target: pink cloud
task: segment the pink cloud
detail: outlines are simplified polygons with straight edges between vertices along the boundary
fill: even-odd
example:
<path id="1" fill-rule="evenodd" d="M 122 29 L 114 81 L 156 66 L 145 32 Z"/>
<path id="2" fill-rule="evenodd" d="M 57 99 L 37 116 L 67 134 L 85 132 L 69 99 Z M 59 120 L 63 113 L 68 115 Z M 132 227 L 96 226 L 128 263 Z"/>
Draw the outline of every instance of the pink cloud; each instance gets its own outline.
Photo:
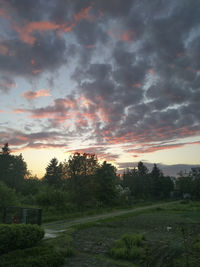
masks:
<path id="1" fill-rule="evenodd" d="M 47 96 L 51 96 L 50 92 L 48 91 L 50 90 L 42 89 L 40 90 L 35 92 L 33 91 L 27 91 L 21 95 L 23 96 L 23 97 L 28 100 L 32 100 L 36 98 Z"/>
<path id="2" fill-rule="evenodd" d="M 107 33 L 115 39 L 120 40 L 126 42 L 133 42 L 135 38 L 135 33 L 131 30 L 114 29 L 113 29 Z"/>
<path id="3" fill-rule="evenodd" d="M 0 54 L 5 55 L 8 53 L 8 49 L 6 45 L 2 44 L 0 44 Z"/>
<path id="4" fill-rule="evenodd" d="M 92 8 L 92 6 L 89 6 L 89 7 L 81 9 L 80 12 L 76 13 L 74 16 L 74 21 L 77 22 L 84 19 L 93 20 L 93 18 L 89 13 Z"/>
<path id="5" fill-rule="evenodd" d="M 76 23 L 84 19 L 90 20 L 91 21 L 95 21 L 95 18 L 89 14 L 90 10 L 91 10 L 92 6 L 80 10 L 80 12 L 76 13 L 73 18 L 73 20 L 74 21 L 63 24 L 57 24 L 53 22 L 49 21 L 35 21 L 28 23 L 24 26 L 22 26 L 12 22 L 12 26 L 13 28 L 18 34 L 20 38 L 23 42 L 28 44 L 33 45 L 36 40 L 36 36 L 33 36 L 34 32 L 57 31 L 58 33 L 59 34 L 63 32 L 69 32 L 73 30 L 73 29 L 76 25 Z"/>

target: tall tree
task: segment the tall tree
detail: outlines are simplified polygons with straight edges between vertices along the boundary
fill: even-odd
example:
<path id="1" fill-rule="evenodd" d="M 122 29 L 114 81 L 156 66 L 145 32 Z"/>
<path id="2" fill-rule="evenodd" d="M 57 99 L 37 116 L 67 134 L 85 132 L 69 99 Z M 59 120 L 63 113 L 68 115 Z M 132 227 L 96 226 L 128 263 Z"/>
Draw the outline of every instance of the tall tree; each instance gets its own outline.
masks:
<path id="1" fill-rule="evenodd" d="M 116 168 L 112 165 L 104 161 L 102 165 L 97 169 L 96 176 L 96 194 L 99 201 L 103 204 L 105 204 L 105 205 L 114 203 L 117 199 L 118 195 L 117 187 L 116 186 L 118 182 L 119 184 L 119 179 L 116 173 Z"/>
<path id="2" fill-rule="evenodd" d="M 13 155 L 10 154 L 10 149 L 8 143 L 7 143 L 2 147 L 2 151 L 0 155 L 0 178 L 6 185 L 19 191 L 21 187 L 27 173 L 27 166 L 21 154 L 17 156 Z"/>
<path id="3" fill-rule="evenodd" d="M 71 179 L 70 180 L 70 184 L 73 201 L 79 206 L 83 206 L 87 204 L 91 204 L 94 198 L 94 176 L 97 169 L 99 165 L 97 158 L 94 154 L 90 154 L 84 153 L 82 154 L 77 152 L 72 155 L 69 159 L 67 165 L 68 166 L 64 168 L 68 171 L 65 173 L 67 173 L 66 177 Z"/>
<path id="4" fill-rule="evenodd" d="M 151 172 L 151 176 L 152 192 L 152 196 L 156 198 L 160 198 L 162 195 L 162 186 L 163 174 L 159 168 L 158 168 L 156 164 L 154 164 L 154 166 Z"/>
<path id="5" fill-rule="evenodd" d="M 44 181 L 48 183 L 48 184 L 52 186 L 59 187 L 61 185 L 62 179 L 62 165 L 61 163 L 59 164 L 57 159 L 55 158 L 53 158 L 48 165 L 46 169 L 46 173 L 43 179 L 44 179 Z"/>

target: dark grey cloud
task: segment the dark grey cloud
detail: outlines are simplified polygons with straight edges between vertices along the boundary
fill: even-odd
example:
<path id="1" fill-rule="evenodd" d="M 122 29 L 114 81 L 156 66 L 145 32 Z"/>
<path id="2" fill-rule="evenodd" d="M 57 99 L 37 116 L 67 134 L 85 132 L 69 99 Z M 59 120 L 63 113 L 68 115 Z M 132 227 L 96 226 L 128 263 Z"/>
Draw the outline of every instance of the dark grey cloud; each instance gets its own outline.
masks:
<path id="1" fill-rule="evenodd" d="M 56 99 L 53 104 L 38 108 L 24 110 L 34 118 L 49 119 L 52 128 L 74 116 L 76 129 L 81 134 L 87 133 L 99 142 L 119 143 L 124 142 L 141 142 L 160 141 L 199 135 L 200 127 L 199 121 L 200 117 L 199 105 L 200 93 L 200 34 L 199 30 L 200 20 L 200 3 L 195 0 L 162 1 L 134 0 L 105 0 L 91 1 L 87 0 L 67 1 L 21 1 L 20 5 L 16 0 L 10 0 L 5 9 L 14 14 L 11 26 L 15 20 L 16 25 L 24 30 L 27 38 L 35 38 L 31 44 L 24 40 L 23 32 L 12 28 L 14 38 L 9 38 L 0 42 L 0 70 L 3 74 L 18 75 L 25 77 L 36 76 L 46 71 L 53 72 L 63 65 L 70 67 L 69 61 L 75 70 L 70 75 L 71 79 L 77 83 L 77 88 L 66 97 L 62 99 Z M 34 21 L 47 21 L 52 24 L 45 25 L 49 30 L 36 29 L 28 31 L 25 26 Z M 88 101 L 87 107 L 78 100 L 81 96 Z M 1 87 L 4 92 L 9 89 Z"/>
<path id="2" fill-rule="evenodd" d="M 0 76 L 0 91 L 4 93 L 5 93 L 9 92 L 12 88 L 16 87 L 16 85 L 15 81 L 11 78 L 4 75 Z"/>
<path id="3" fill-rule="evenodd" d="M 54 35 L 45 34 L 45 36 L 40 35 L 39 39 L 32 47 L 28 44 L 23 43 L 19 40 L 5 41 L 4 44 L 8 49 L 11 54 L 0 54 L 0 71 L 9 73 L 12 75 L 19 75 L 24 77 L 37 76 L 40 72 L 47 71 L 52 71 L 62 64 L 66 63 L 66 45 L 63 39 L 58 38 Z"/>

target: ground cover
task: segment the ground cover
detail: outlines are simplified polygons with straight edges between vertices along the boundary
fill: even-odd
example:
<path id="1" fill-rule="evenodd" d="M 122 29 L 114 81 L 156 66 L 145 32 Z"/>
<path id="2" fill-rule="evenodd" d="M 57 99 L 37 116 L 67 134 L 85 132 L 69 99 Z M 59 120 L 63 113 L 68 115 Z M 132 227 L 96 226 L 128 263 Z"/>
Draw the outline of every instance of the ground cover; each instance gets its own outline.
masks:
<path id="1" fill-rule="evenodd" d="M 176 267 L 200 267 L 200 258 L 199 254 L 200 250 L 200 203 L 196 202 L 181 202 L 177 204 L 166 205 L 162 207 L 157 207 L 152 209 L 137 211 L 131 214 L 124 214 L 119 217 L 107 218 L 102 221 L 84 224 L 74 227 L 74 232 L 71 233 L 72 239 L 71 244 L 75 251 L 75 256 L 66 260 L 65 266 L 129 266 Z M 133 234 L 141 234 L 145 236 L 146 244 L 145 255 L 142 259 L 128 260 L 114 259 L 110 252 L 116 241 L 125 235 L 131 235 Z"/>

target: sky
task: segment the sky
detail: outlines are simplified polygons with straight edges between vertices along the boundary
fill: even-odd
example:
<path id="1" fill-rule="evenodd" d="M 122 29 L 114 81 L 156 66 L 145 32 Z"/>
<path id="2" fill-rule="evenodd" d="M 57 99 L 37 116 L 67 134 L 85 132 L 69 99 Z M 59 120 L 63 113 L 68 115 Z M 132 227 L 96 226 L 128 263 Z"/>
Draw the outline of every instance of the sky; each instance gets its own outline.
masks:
<path id="1" fill-rule="evenodd" d="M 42 178 L 48 163 L 54 156 L 61 162 L 75 152 L 95 153 L 100 160 L 107 160 L 120 169 L 135 166 L 140 160 L 147 164 L 158 163 L 163 167 L 172 165 L 174 172 L 192 165 L 199 166 L 200 162 L 200 35 L 200 1 L 194 0 L 154 0 L 48 0 L 0 0 L 0 145 L 8 142 L 12 151 L 17 155 L 21 153 L 28 165 L 28 170 Z"/>

